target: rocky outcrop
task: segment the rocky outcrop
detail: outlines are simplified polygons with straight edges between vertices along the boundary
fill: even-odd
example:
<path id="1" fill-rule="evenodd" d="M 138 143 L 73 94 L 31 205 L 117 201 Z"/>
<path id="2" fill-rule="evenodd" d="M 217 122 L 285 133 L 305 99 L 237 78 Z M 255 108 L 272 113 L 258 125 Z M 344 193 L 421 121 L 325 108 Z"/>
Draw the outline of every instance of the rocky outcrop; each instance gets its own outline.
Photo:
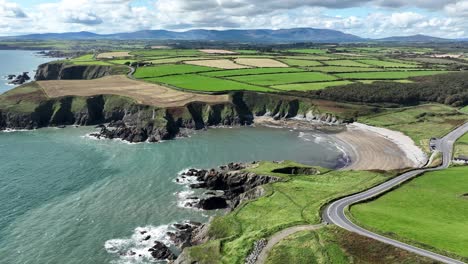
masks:
<path id="1" fill-rule="evenodd" d="M 51 63 L 46 63 L 39 66 L 36 72 L 35 80 L 70 80 L 93 79 L 103 77 L 111 74 L 112 70 L 112 66 L 94 65 L 76 65 L 64 63 L 56 62 Z"/>
<path id="2" fill-rule="evenodd" d="M 248 172 L 243 170 L 247 167 L 255 165 L 255 163 L 251 164 L 233 163 L 223 166 L 218 169 L 204 170 L 190 169 L 182 173 L 178 182 L 183 182 L 186 177 L 191 177 L 196 178 L 197 183 L 189 185 L 193 189 L 205 189 L 223 192 L 219 195 L 215 192 L 212 193 L 208 192 L 204 197 L 198 198 L 193 202 L 189 202 L 188 206 L 195 207 L 206 210 L 212 210 L 228 208 L 233 209 L 239 205 L 243 201 L 260 197 L 263 193 L 263 189 L 258 187 L 270 183 L 279 181 L 280 179 L 276 177 L 261 175 L 252 172 Z"/>
<path id="3" fill-rule="evenodd" d="M 22 72 L 24 73 L 17 75 L 19 76 L 12 75 L 8 75 L 8 80 L 10 80 L 12 81 L 9 81 L 9 84 L 18 85 L 24 84 L 25 83 L 31 79 L 28 74 L 30 73 L 26 72 Z"/>

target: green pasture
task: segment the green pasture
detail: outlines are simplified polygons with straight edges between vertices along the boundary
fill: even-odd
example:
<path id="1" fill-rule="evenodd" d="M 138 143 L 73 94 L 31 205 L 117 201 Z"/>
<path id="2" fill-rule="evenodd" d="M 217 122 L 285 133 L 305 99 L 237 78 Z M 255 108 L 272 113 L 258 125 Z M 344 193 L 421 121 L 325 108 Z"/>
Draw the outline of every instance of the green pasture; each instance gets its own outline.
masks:
<path id="1" fill-rule="evenodd" d="M 168 65 L 149 66 L 141 67 L 137 69 L 134 75 L 137 78 L 150 78 L 163 76 L 168 75 L 172 75 L 202 72 L 218 70 L 215 68 L 184 64 L 166 64 Z"/>
<path id="2" fill-rule="evenodd" d="M 468 217 L 468 167 L 455 167 L 440 171 L 427 173 L 418 178 L 391 192 L 386 194 L 374 201 L 356 205 L 351 208 L 352 215 L 358 222 L 379 232 L 418 245 L 424 245 L 428 248 L 437 250 L 444 253 L 454 254 L 463 257 L 466 262 L 468 258 Z"/>
<path id="3" fill-rule="evenodd" d="M 332 81 L 328 82 L 307 83 L 294 84 L 278 85 L 276 85 L 271 87 L 279 90 L 292 91 L 305 91 L 320 90 L 324 89 L 328 87 L 346 85 L 353 83 L 354 82 L 348 81 Z"/>
<path id="4" fill-rule="evenodd" d="M 227 77 L 236 76 L 253 75 L 262 74 L 279 73 L 300 72 L 304 72 L 304 70 L 296 68 L 253 68 L 249 69 L 245 69 L 223 70 L 203 73 L 203 75 L 209 76 L 212 77 Z"/>
<path id="5" fill-rule="evenodd" d="M 336 80 L 337 78 L 333 76 L 322 73 L 314 72 L 302 72 L 300 73 L 287 73 L 269 74 L 255 75 L 241 76 L 231 77 L 228 78 L 237 81 L 251 84 L 268 86 L 272 85 L 276 85 L 294 83 L 320 82 Z"/>
<path id="6" fill-rule="evenodd" d="M 412 77 L 423 76 L 427 76 L 439 74 L 447 73 L 447 71 L 432 71 L 429 70 L 425 71 L 388 71 L 380 72 L 346 73 L 341 73 L 336 75 L 341 78 L 346 79 L 357 80 L 362 79 L 360 80 L 369 79 L 379 80 L 390 79 L 404 79 Z"/>

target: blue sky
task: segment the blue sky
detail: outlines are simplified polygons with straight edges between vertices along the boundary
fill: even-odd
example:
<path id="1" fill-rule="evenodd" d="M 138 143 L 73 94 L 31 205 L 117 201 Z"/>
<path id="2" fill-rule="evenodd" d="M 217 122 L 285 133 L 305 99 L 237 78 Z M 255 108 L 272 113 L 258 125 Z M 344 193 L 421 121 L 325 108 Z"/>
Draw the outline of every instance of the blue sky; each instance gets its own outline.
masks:
<path id="1" fill-rule="evenodd" d="M 335 29 L 365 37 L 377 38 L 398 35 L 426 34 L 440 37 L 453 38 L 468 37 L 468 0 L 298 0 L 33 0 L 0 0 L 0 35 L 12 35 L 34 33 L 78 31 L 90 31 L 100 33 L 126 32 L 147 29 L 159 29 L 186 30 L 196 28 L 218 29 L 237 28 L 277 28 L 310 27 Z"/>

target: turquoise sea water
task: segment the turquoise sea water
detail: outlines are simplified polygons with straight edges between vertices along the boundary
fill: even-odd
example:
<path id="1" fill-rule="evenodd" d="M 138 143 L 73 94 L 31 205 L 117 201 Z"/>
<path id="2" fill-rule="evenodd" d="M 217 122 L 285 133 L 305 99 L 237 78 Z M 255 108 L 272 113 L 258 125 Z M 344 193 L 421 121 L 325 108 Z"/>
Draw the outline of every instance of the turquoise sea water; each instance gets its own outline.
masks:
<path id="1" fill-rule="evenodd" d="M 54 59 L 38 56 L 36 55 L 37 51 L 11 50 L 0 50 L 0 94 L 15 87 L 9 84 L 8 86 L 8 82 L 5 78 L 7 75 L 12 74 L 17 75 L 23 72 L 29 72 L 29 76 L 33 78 L 38 65 L 52 60 Z"/>
<path id="2" fill-rule="evenodd" d="M 289 159 L 311 164 L 332 167 L 338 166 L 337 160 L 344 154 L 325 135 L 270 128 L 254 128 L 212 129 L 197 133 L 191 137 L 155 144 L 128 144 L 123 142 L 106 140 L 95 140 L 85 136 L 94 128 L 75 128 L 57 129 L 52 128 L 33 131 L 0 133 L 0 263 L 15 264 L 30 264 L 43 263 L 56 264 L 149 263 L 148 258 L 127 257 L 118 255 L 130 248 L 140 253 L 146 250 L 138 231 L 146 229 L 156 238 L 163 238 L 169 224 L 188 219 L 207 222 L 210 213 L 179 207 L 181 200 L 188 192 L 188 188 L 177 184 L 173 181 L 180 171 L 189 167 L 208 168 L 234 161 L 273 160 Z"/>

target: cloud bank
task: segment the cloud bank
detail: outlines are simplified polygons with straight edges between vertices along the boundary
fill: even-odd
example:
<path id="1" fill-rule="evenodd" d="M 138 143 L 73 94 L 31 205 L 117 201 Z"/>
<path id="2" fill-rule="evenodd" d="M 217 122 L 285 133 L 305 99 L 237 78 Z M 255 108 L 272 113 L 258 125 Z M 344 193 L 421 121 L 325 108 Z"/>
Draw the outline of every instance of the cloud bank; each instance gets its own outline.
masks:
<path id="1" fill-rule="evenodd" d="M 7 0 L 0 0 L 0 35 L 10 35 L 28 33 L 79 31 L 91 31 L 101 33 L 110 33 L 151 29 L 167 29 L 184 30 L 196 28 L 218 29 L 237 28 L 279 28 L 310 27 L 334 29 L 361 36 L 376 38 L 397 35 L 426 34 L 448 38 L 468 37 L 468 0 L 294 0 L 152 0 L 143 1 L 121 0 L 62 0 L 55 2 L 20 6 Z"/>

